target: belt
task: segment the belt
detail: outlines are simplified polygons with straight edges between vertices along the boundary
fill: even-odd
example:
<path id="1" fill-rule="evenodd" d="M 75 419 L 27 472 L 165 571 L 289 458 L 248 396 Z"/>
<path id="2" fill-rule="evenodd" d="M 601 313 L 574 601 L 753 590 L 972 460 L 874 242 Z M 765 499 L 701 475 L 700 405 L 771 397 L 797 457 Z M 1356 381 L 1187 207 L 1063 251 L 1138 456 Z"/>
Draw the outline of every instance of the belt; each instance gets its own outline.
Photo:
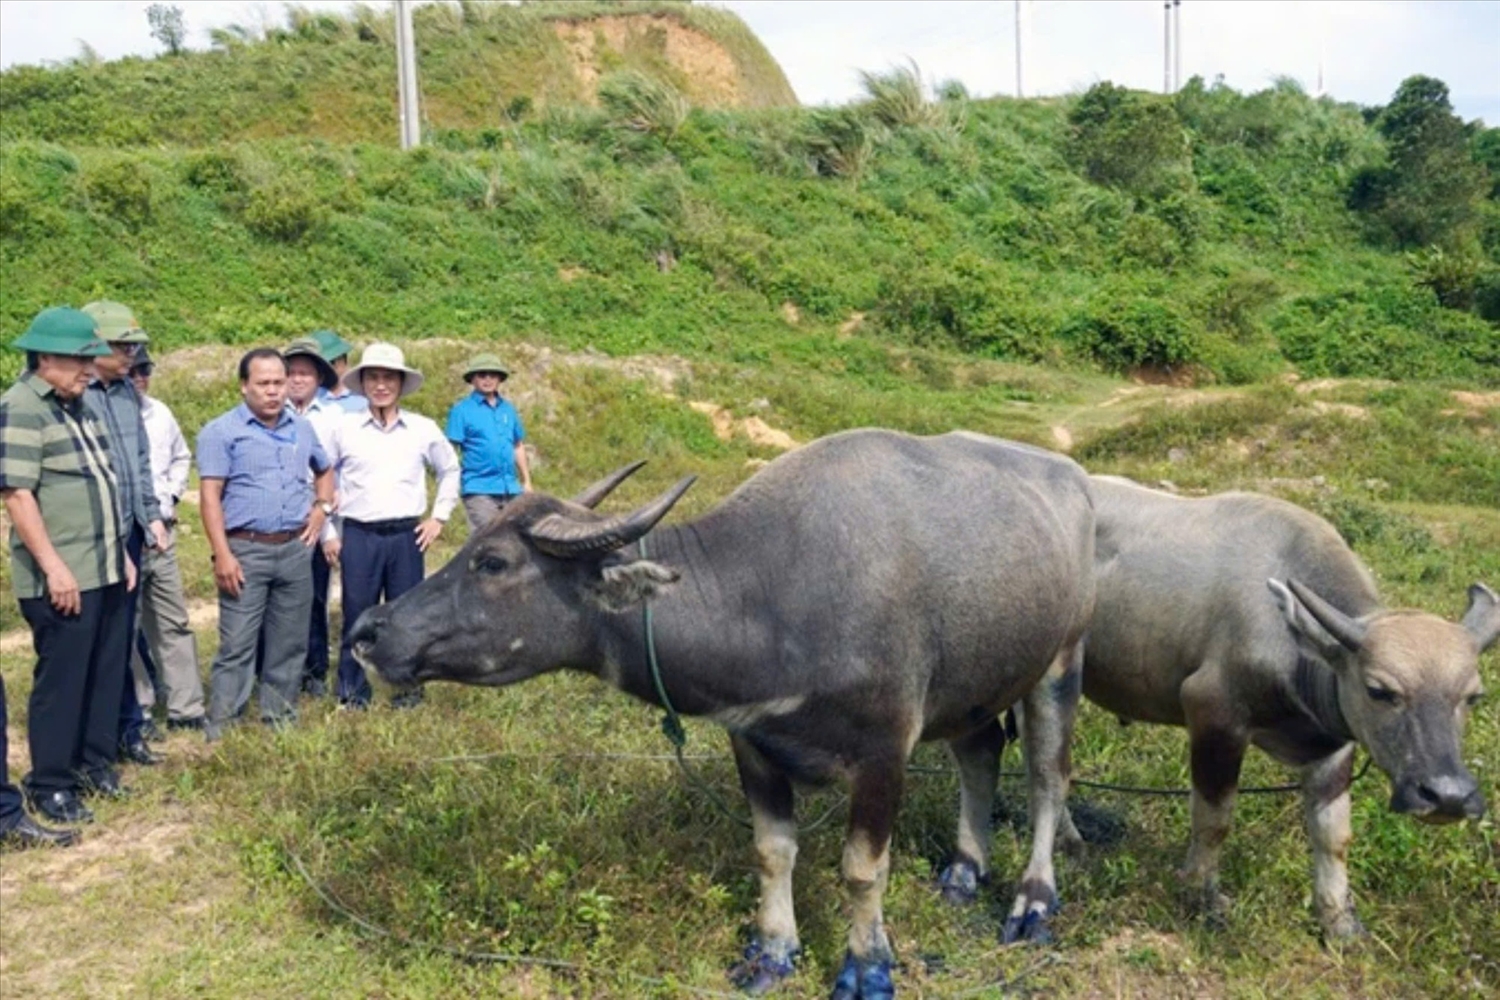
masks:
<path id="1" fill-rule="evenodd" d="M 343 523 L 346 527 L 353 526 L 363 531 L 374 534 L 383 535 L 412 532 L 420 523 L 420 518 L 416 517 L 400 518 L 376 521 L 363 521 L 345 517 Z"/>
<path id="2" fill-rule="evenodd" d="M 300 537 L 306 526 L 304 526 L 292 530 L 276 532 L 261 532 L 248 529 L 236 529 L 226 531 L 226 537 L 263 544 L 283 544 Z"/>

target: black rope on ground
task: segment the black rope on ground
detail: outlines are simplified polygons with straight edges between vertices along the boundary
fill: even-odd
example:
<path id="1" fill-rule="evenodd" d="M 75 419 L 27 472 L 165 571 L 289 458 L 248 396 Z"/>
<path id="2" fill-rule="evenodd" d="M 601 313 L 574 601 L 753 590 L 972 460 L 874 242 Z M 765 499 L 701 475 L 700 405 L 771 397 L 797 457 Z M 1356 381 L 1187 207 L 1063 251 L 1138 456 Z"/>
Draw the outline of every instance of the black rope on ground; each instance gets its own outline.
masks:
<path id="1" fill-rule="evenodd" d="M 583 753 L 549 754 L 499 751 L 485 754 L 461 755 L 429 759 L 426 763 L 467 762 L 501 758 L 530 759 L 593 759 L 671 761 L 675 759 L 692 785 L 705 793 L 728 818 L 747 828 L 751 828 L 750 822 L 732 812 L 718 795 L 698 775 L 685 765 L 686 760 L 704 761 L 729 759 L 721 755 L 707 754 Z M 1128 785 L 1083 778 L 1072 778 L 1069 785 L 1125 794 L 1162 797 L 1189 797 L 1192 793 L 1191 788 Z M 1263 795 L 1295 793 L 1301 790 L 1300 783 L 1293 782 L 1278 785 L 1241 787 L 1236 790 L 1238 795 Z M 913 774 L 949 775 L 955 773 L 951 768 L 909 765 L 907 771 Z M 800 828 L 802 832 L 810 832 L 824 824 L 846 797 L 842 797 L 813 823 Z M 1370 769 L 1372 758 L 1366 756 L 1363 764 L 1350 781 L 1351 786 L 1363 778 Z M 1018 779 L 1027 777 L 1027 772 L 1013 769 L 996 772 L 999 778 Z"/>
<path id="2" fill-rule="evenodd" d="M 298 872 L 309 887 L 334 912 L 366 932 L 417 950 L 439 953 L 471 963 L 525 965 L 564 971 L 576 974 L 589 972 L 588 967 L 561 959 L 492 952 L 471 952 L 440 944 L 416 940 L 378 925 L 359 915 L 342 903 L 313 879 L 297 853 L 288 847 L 287 853 Z M 740 994 L 694 987 L 663 979 L 635 974 L 626 974 L 634 981 L 655 987 L 666 987 L 700 996 L 737 1000 Z"/>

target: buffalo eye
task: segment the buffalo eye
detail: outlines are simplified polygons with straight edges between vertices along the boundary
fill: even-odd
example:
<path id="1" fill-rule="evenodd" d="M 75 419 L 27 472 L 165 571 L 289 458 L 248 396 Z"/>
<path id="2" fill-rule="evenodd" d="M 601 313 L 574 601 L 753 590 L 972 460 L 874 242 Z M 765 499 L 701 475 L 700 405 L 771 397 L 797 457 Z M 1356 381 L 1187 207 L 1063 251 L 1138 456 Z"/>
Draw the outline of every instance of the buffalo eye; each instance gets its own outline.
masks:
<path id="1" fill-rule="evenodd" d="M 1384 704 L 1395 704 L 1398 699 L 1397 694 L 1390 689 L 1374 685 L 1368 685 L 1366 689 L 1368 697 L 1373 701 Z"/>
<path id="2" fill-rule="evenodd" d="M 471 569 L 480 573 L 492 575 L 503 573 L 507 568 L 507 563 L 503 557 L 494 553 L 483 553 L 474 557 L 471 563 Z"/>

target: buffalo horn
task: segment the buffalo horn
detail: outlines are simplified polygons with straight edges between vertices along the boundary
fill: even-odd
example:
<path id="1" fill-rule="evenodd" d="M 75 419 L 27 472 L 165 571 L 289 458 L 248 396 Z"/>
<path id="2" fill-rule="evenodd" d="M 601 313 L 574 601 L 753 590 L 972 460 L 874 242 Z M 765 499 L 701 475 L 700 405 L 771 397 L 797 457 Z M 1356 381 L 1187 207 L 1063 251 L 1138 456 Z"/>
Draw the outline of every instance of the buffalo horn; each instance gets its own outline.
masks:
<path id="1" fill-rule="evenodd" d="M 646 464 L 646 460 L 640 460 L 623 467 L 591 485 L 573 499 L 573 503 L 591 509 L 595 507 L 626 479 Z"/>
<path id="2" fill-rule="evenodd" d="M 553 513 L 539 519 L 525 530 L 525 534 L 544 552 L 559 558 L 576 558 L 603 554 L 620 548 L 641 538 L 662 518 L 696 480 L 696 476 L 688 476 L 646 505 L 630 513 L 596 521 L 581 520 L 562 513 Z"/>
<path id="3" fill-rule="evenodd" d="M 1363 646 L 1367 635 L 1367 626 L 1336 608 L 1312 590 L 1295 580 L 1288 579 L 1286 583 L 1298 600 L 1326 631 L 1348 650 L 1356 653 Z"/>

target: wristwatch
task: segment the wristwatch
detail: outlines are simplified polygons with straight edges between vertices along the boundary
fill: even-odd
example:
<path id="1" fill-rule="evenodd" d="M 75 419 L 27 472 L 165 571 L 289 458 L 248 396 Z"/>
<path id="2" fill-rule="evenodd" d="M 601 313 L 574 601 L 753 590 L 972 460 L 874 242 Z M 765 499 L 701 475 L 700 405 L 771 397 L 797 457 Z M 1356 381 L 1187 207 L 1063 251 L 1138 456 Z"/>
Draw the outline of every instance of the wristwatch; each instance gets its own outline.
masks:
<path id="1" fill-rule="evenodd" d="M 318 500 L 316 506 L 327 516 L 331 516 L 334 510 L 334 506 L 332 502 L 327 500 Z"/>

